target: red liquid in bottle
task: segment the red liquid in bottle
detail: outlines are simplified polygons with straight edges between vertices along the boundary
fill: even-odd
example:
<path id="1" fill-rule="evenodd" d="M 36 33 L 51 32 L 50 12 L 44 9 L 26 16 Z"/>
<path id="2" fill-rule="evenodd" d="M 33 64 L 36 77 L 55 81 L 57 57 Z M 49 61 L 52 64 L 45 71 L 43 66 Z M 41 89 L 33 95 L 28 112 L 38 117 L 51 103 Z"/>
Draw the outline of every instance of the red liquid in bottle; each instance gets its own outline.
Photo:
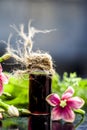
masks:
<path id="1" fill-rule="evenodd" d="M 51 76 L 43 74 L 30 74 L 29 79 L 29 111 L 31 111 L 31 113 L 36 115 L 41 114 L 41 115 L 45 114 L 47 114 L 45 115 L 50 114 L 50 107 L 48 103 L 46 101 L 46 96 L 48 96 L 51 92 Z"/>

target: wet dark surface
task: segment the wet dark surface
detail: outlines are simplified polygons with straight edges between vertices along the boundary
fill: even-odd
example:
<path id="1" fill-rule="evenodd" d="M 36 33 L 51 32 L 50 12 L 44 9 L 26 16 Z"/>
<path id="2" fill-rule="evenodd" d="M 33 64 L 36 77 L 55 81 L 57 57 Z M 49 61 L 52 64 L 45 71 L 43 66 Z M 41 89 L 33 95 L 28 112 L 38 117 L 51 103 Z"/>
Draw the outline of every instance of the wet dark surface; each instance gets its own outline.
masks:
<path id="1" fill-rule="evenodd" d="M 81 124 L 77 126 L 77 123 L 78 125 L 81 119 L 81 116 L 77 116 L 76 121 L 73 123 L 66 123 L 62 122 L 62 123 L 57 121 L 51 122 L 53 121 L 49 122 L 49 117 L 45 116 L 33 116 L 27 117 L 11 118 L 7 118 L 0 121 L 0 130 L 87 130 L 87 114 L 86 114 L 84 119 L 82 123 Z"/>

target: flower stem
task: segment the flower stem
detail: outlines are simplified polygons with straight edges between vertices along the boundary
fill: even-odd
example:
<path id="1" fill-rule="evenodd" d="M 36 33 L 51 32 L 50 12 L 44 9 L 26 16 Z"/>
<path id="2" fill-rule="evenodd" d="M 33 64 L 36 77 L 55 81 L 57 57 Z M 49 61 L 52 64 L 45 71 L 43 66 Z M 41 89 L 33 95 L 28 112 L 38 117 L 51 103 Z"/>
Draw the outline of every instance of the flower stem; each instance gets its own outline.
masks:
<path id="1" fill-rule="evenodd" d="M 84 120 L 85 115 L 81 115 L 81 119 L 75 126 L 76 129 Z"/>
<path id="2" fill-rule="evenodd" d="M 0 107 L 1 107 L 6 110 L 8 110 L 9 105 L 5 104 L 7 103 L 2 102 L 2 100 L 0 100 Z"/>
<path id="3" fill-rule="evenodd" d="M 76 124 L 75 128 L 76 128 L 83 122 L 85 115 L 85 111 L 81 109 L 76 109 L 78 110 L 74 110 L 74 112 L 81 115 L 81 120 Z"/>

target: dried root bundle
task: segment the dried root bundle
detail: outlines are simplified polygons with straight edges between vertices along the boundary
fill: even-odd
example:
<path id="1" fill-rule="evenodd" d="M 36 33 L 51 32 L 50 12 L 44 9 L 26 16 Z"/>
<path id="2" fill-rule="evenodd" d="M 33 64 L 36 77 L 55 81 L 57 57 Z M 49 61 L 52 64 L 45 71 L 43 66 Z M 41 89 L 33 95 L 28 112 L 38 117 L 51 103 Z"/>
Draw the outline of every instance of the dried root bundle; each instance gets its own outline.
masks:
<path id="1" fill-rule="evenodd" d="M 24 70 L 24 72 L 29 72 L 31 73 L 35 71 L 43 71 L 47 73 L 51 73 L 52 74 L 54 72 L 53 65 L 52 57 L 47 53 L 43 53 L 40 51 L 33 52 L 32 49 L 33 45 L 33 41 L 32 38 L 33 38 L 35 34 L 40 33 L 48 33 L 52 31 L 55 31 L 53 30 L 38 30 L 35 28 L 31 26 L 31 20 L 28 25 L 28 33 L 27 35 L 24 31 L 24 25 L 20 25 L 20 27 L 19 31 L 15 25 L 11 26 L 11 27 L 15 29 L 15 30 L 22 39 L 22 41 L 20 40 L 17 41 L 17 48 L 16 50 L 11 47 L 10 43 L 11 35 L 10 36 L 8 40 L 8 43 L 7 52 L 11 54 L 11 56 L 21 63 L 26 66 L 26 70 Z M 20 71 L 21 72 L 23 73 L 23 71 Z M 22 49 L 21 47 L 22 44 Z"/>

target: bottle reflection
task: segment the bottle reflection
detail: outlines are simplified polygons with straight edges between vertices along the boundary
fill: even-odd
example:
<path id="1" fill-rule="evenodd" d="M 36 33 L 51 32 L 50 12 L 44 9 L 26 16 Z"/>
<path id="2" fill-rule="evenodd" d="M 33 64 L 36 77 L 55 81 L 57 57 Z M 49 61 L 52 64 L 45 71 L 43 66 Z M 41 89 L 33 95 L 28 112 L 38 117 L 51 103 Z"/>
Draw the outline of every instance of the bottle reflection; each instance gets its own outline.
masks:
<path id="1" fill-rule="evenodd" d="M 43 116 L 45 115 L 42 116 L 38 115 L 40 116 L 36 116 L 34 115 L 30 117 L 29 120 L 28 126 L 28 130 L 51 130 L 50 116 L 45 116 L 47 115 Z"/>
<path id="2" fill-rule="evenodd" d="M 28 130 L 75 130 L 75 128 L 73 124 L 71 123 L 65 123 L 63 124 L 57 121 L 53 121 L 51 124 L 50 120 L 50 117 L 48 116 L 39 116 L 41 115 L 37 116 L 33 115 L 29 118 L 28 126 Z"/>
<path id="3" fill-rule="evenodd" d="M 67 123 L 63 124 L 59 123 L 61 122 L 55 121 L 53 122 L 52 123 L 52 130 L 75 130 L 75 128 L 73 124 L 71 123 Z"/>

